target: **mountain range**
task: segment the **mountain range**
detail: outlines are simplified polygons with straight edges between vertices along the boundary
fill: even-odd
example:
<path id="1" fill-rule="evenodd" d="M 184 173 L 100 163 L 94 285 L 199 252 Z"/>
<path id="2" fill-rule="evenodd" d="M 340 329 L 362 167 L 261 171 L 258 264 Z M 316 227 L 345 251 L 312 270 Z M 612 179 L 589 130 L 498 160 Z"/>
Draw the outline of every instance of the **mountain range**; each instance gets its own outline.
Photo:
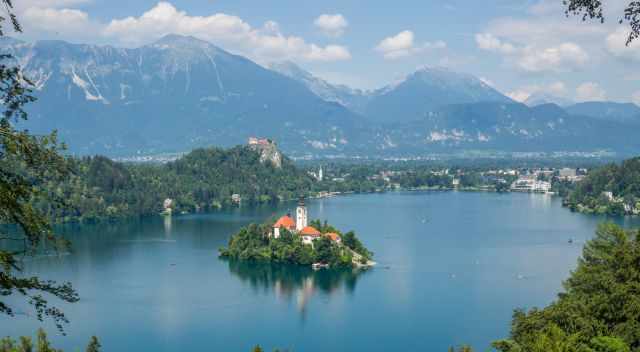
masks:
<path id="1" fill-rule="evenodd" d="M 543 99 L 529 106 L 514 101 L 474 76 L 436 67 L 421 68 L 402 80 L 376 90 L 366 91 L 329 83 L 289 62 L 277 63 L 264 67 L 244 57 L 229 53 L 207 42 L 191 37 L 168 35 L 151 44 L 136 48 L 121 48 L 54 41 L 24 42 L 8 38 L 0 40 L 0 52 L 13 54 L 13 65 L 19 65 L 34 85 L 34 95 L 39 99 L 29 107 L 29 120 L 20 124 L 38 134 L 56 129 L 74 154 L 102 154 L 117 156 L 183 151 L 210 145 L 227 146 L 243 143 L 252 135 L 273 138 L 282 150 L 294 156 L 401 156 L 474 150 L 497 151 L 582 151 L 609 150 L 622 153 L 640 152 L 640 142 L 636 142 L 633 131 L 640 123 L 640 108 L 632 104 L 596 102 L 560 106 Z"/>

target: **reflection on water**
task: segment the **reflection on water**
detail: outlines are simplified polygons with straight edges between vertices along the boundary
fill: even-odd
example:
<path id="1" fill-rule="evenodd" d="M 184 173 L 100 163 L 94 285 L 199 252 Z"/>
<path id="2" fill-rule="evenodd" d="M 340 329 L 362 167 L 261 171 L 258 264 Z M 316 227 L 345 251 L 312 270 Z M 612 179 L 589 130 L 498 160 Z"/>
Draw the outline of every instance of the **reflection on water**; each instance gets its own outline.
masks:
<path id="1" fill-rule="evenodd" d="M 172 217 L 170 216 L 164 216 L 164 229 L 165 235 L 167 238 L 171 237 L 172 227 Z"/>
<path id="2" fill-rule="evenodd" d="M 353 293 L 359 276 L 369 272 L 365 270 L 348 268 L 336 268 L 328 270 L 314 270 L 307 266 L 255 262 L 236 260 L 226 260 L 228 265 L 230 273 L 247 283 L 255 290 L 268 292 L 273 290 L 275 297 L 287 300 L 295 299 L 301 316 L 306 317 L 306 308 L 311 299 L 318 293 L 329 296 L 343 290 L 349 294 Z"/>
<path id="3" fill-rule="evenodd" d="M 611 221 L 630 227 L 640 227 L 640 218 L 611 218 L 573 213 L 561 207 L 561 199 L 542 195 L 453 192 L 415 192 L 347 196 L 309 201 L 309 213 L 344 230 L 354 229 L 371 250 L 380 266 L 366 272 L 355 272 L 349 269 L 313 271 L 310 267 L 218 260 L 217 248 L 227 245 L 230 236 L 249 223 L 261 221 L 295 207 L 295 202 L 274 207 L 241 208 L 207 214 L 147 218 L 100 224 L 68 224 L 56 227 L 56 232 L 72 242 L 72 253 L 54 252 L 42 242 L 36 256 L 26 258 L 23 275 L 37 275 L 60 282 L 71 281 L 80 294 L 81 301 L 71 305 L 57 304 L 71 320 L 66 337 L 50 334 L 55 343 L 68 351 L 83 350 L 90 336 L 98 334 L 106 351 L 147 351 L 162 352 L 210 350 L 213 344 L 219 351 L 248 351 L 256 342 L 268 347 L 282 346 L 305 352 L 366 350 L 372 352 L 386 352 L 390 350 L 419 350 L 427 344 L 432 351 L 446 351 L 449 346 L 468 343 L 483 351 L 490 341 L 507 336 L 514 307 L 545 306 L 556 298 L 562 282 L 575 266 L 583 244 L 592 237 L 598 222 Z M 14 305 L 22 315 L 10 318 L 0 315 L 0 335 L 31 335 L 39 326 L 53 332 L 56 327 L 23 314 L 33 313 L 32 308 Z M 16 244 L 1 240 L 3 249 Z M 2 301 L 11 304 L 10 298 L 2 297 Z"/>

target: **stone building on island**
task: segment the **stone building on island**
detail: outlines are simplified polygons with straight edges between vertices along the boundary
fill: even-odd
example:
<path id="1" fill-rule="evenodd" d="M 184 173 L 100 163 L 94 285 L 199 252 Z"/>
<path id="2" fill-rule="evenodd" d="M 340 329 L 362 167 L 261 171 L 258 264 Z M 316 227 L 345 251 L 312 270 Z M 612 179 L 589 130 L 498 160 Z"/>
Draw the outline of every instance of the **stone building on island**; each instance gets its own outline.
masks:
<path id="1" fill-rule="evenodd" d="M 301 237 L 304 244 L 312 245 L 314 240 L 323 236 L 325 236 L 337 243 L 341 242 L 340 234 L 334 233 L 329 233 L 323 234 L 316 228 L 308 225 L 308 213 L 303 198 L 301 198 L 296 209 L 296 220 L 292 219 L 289 214 L 283 216 L 276 221 L 273 226 L 273 231 L 269 234 L 275 238 L 279 238 L 281 235 L 281 229 L 285 229 L 290 232 Z"/>

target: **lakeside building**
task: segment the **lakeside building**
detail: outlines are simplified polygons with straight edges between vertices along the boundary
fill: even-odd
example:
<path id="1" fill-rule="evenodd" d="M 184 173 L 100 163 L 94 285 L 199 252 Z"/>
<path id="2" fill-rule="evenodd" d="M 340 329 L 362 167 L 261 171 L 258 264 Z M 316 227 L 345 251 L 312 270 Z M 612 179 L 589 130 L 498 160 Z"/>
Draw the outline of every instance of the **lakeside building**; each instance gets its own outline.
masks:
<path id="1" fill-rule="evenodd" d="M 525 176 L 517 179 L 510 187 L 511 191 L 520 192 L 543 193 L 548 193 L 551 189 L 551 183 L 546 181 L 542 181 L 538 180 L 534 177 L 529 176 Z"/>
<path id="2" fill-rule="evenodd" d="M 285 229 L 290 232 L 301 237 L 304 244 L 312 245 L 315 239 L 325 236 L 337 243 L 341 243 L 340 235 L 336 233 L 327 233 L 323 234 L 316 228 L 308 225 L 308 212 L 303 198 L 301 198 L 296 209 L 296 219 L 291 218 L 290 213 L 281 217 L 274 223 L 272 233 L 269 235 L 278 238 L 281 236 L 281 229 Z"/>

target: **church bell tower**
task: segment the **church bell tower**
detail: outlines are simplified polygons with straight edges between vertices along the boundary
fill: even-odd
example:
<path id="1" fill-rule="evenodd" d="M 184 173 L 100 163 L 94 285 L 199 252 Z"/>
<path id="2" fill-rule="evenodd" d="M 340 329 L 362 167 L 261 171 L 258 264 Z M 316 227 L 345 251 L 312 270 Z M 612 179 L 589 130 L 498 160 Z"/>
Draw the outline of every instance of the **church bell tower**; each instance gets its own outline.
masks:
<path id="1" fill-rule="evenodd" d="M 305 205 L 304 198 L 305 197 L 301 197 L 298 206 L 296 210 L 296 230 L 300 232 L 303 228 L 307 227 L 308 222 L 307 213 L 307 209 Z"/>

